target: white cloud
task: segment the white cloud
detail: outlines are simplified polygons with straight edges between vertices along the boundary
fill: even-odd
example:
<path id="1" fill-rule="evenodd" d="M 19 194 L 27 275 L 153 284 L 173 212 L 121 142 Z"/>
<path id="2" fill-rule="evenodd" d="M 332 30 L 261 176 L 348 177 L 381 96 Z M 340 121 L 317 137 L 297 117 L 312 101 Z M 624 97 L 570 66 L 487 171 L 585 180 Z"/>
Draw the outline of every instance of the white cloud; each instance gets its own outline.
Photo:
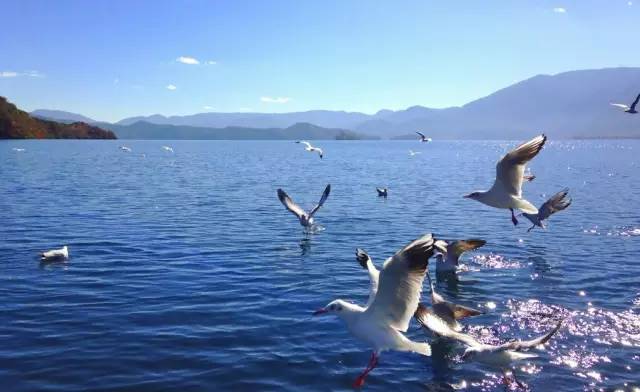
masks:
<path id="1" fill-rule="evenodd" d="M 215 65 L 218 63 L 215 61 L 210 60 L 205 63 L 208 65 Z"/>
<path id="2" fill-rule="evenodd" d="M 203 109 L 208 110 L 213 110 L 213 107 L 208 105 L 205 105 L 203 108 Z"/>
<path id="3" fill-rule="evenodd" d="M 260 101 L 267 103 L 272 103 L 283 104 L 288 102 L 292 99 L 288 97 L 274 97 L 264 96 L 260 98 Z"/>
<path id="4" fill-rule="evenodd" d="M 22 73 L 11 71 L 0 71 L 0 77 L 3 78 L 11 78 L 25 76 L 27 77 L 42 78 L 44 77 L 44 74 L 43 74 L 38 71 L 32 70 L 28 70 L 30 71 L 20 72 Z"/>
<path id="5" fill-rule="evenodd" d="M 628 1 L 627 5 L 628 3 L 628 6 L 632 6 L 633 4 L 633 2 L 632 1 Z"/>
<path id="6" fill-rule="evenodd" d="M 171 84 L 170 84 L 165 87 L 169 90 L 173 90 L 172 91 L 177 89 L 177 87 L 175 85 Z"/>
<path id="7" fill-rule="evenodd" d="M 184 64 L 193 65 L 197 65 L 201 63 L 196 59 L 192 57 L 185 56 L 181 56 L 177 58 L 176 61 Z"/>
<path id="8" fill-rule="evenodd" d="M 561 13 L 563 14 L 567 12 L 567 10 L 565 8 L 561 7 L 555 7 L 557 8 L 553 8 L 553 12 L 557 13 Z"/>

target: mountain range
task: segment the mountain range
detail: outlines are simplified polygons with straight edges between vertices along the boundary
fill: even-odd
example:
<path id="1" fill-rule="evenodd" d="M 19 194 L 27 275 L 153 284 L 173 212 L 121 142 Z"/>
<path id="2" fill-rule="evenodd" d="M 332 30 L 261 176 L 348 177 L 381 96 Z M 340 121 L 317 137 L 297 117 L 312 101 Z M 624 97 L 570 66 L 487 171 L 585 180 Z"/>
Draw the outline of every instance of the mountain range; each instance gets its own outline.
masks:
<path id="1" fill-rule="evenodd" d="M 159 115 L 131 117 L 121 120 L 110 128 L 118 134 L 120 127 L 138 124 L 152 124 L 165 126 L 164 131 L 169 132 L 166 126 L 226 129 L 233 135 L 251 139 L 250 132 L 245 134 L 240 128 L 286 129 L 302 122 L 323 128 L 349 130 L 365 135 L 385 138 L 414 137 L 416 130 L 421 130 L 431 137 L 451 139 L 518 139 L 543 131 L 555 138 L 604 137 L 640 137 L 640 117 L 627 114 L 610 105 L 610 101 L 630 104 L 640 91 L 640 68 L 604 68 L 606 69 L 570 71 L 554 75 L 538 75 L 507 87 L 459 107 L 436 109 L 416 105 L 400 111 L 381 110 L 374 114 L 353 112 L 318 110 L 287 113 L 204 113 L 182 116 L 168 116 Z M 61 120 L 73 120 L 79 118 L 74 113 L 37 110 L 33 114 Z M 181 132 L 177 127 L 172 129 L 176 132 Z"/>

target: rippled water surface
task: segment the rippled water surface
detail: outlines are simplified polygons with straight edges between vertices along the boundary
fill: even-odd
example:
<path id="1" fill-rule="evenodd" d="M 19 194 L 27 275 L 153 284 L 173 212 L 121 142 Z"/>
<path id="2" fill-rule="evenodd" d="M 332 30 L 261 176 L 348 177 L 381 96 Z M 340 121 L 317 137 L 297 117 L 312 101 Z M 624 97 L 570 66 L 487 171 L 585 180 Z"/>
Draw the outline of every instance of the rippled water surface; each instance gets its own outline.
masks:
<path id="1" fill-rule="evenodd" d="M 433 232 L 442 239 L 484 238 L 488 245 L 463 257 L 466 268 L 457 281 L 439 280 L 437 289 L 451 300 L 486 310 L 486 314 L 464 322 L 467 331 L 490 343 L 545 333 L 559 318 L 566 318 L 564 327 L 538 358 L 519 363 L 514 370 L 519 380 L 534 390 L 627 389 L 640 385 L 640 143 L 633 141 L 561 141 L 549 143 L 530 167 L 538 179 L 525 185 L 525 195 L 536 205 L 564 187 L 570 187 L 574 205 L 551 218 L 548 230 L 527 231 L 528 221 L 514 228 L 506 211 L 494 210 L 460 196 L 491 185 L 495 161 L 514 142 L 317 142 L 326 152 L 323 161 L 292 142 L 181 141 L 177 142 L 130 141 L 131 153 L 119 151 L 119 141 L 13 141 L 0 143 L 0 293 L 0 380 L 5 391 L 53 390 L 347 390 L 368 361 L 369 349 L 356 342 L 336 318 L 311 318 L 311 311 L 338 297 L 362 303 L 366 301 L 369 278 L 354 259 L 354 248 L 365 248 L 377 264 L 423 232 Z M 460 360 L 461 346 L 435 340 L 431 358 L 386 351 L 364 386 L 369 390 L 504 390 L 500 372 Z M 301 206 L 312 207 L 328 182 L 333 192 L 316 219 L 326 229 L 306 237 L 296 219 L 279 204 L 275 190 L 282 186 Z M 37 252 L 66 245 L 70 246 L 71 260 L 67 263 L 40 265 Z M 413 339 L 432 339 L 413 323 L 408 334 Z M 389 186 L 389 199 L 377 198 L 375 186 Z M 174 148 L 174 154 L 161 150 L 166 143 Z M 409 148 L 423 153 L 409 157 Z"/>

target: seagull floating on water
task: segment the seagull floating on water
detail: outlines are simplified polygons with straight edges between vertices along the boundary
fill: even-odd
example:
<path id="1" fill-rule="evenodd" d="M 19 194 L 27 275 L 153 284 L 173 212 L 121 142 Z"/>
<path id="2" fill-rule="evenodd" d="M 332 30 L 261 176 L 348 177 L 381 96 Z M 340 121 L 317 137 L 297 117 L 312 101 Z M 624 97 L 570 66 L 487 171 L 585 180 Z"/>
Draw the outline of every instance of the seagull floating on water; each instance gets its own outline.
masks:
<path id="1" fill-rule="evenodd" d="M 366 343 L 374 349 L 367 367 L 354 382 L 354 387 L 361 387 L 367 375 L 377 366 L 380 353 L 386 350 L 408 351 L 428 356 L 432 353 L 429 343 L 411 341 L 402 334 L 407 331 L 410 322 L 419 302 L 423 283 L 429 260 L 438 244 L 431 234 L 426 234 L 407 245 L 385 261 L 382 271 L 378 273 L 367 254 L 358 255 L 358 260 L 368 267 L 372 284 L 366 308 L 339 299 L 331 302 L 327 306 L 316 311 L 313 315 L 334 314 L 344 321 L 348 329 L 354 337 Z"/>
<path id="2" fill-rule="evenodd" d="M 637 113 L 636 109 L 636 105 L 637 105 L 640 99 L 640 93 L 629 107 L 627 104 L 613 103 L 610 104 L 614 106 L 624 109 L 624 112 L 631 114 L 635 114 Z"/>
<path id="3" fill-rule="evenodd" d="M 424 135 L 424 134 L 418 131 L 415 132 L 420 136 L 420 141 L 423 142 L 431 142 L 432 140 L 432 138 L 429 138 Z"/>
<path id="4" fill-rule="evenodd" d="M 41 261 L 45 262 L 60 261 L 65 261 L 69 259 L 68 246 L 62 246 L 64 248 L 51 250 L 41 253 Z"/>
<path id="5" fill-rule="evenodd" d="M 386 188 L 376 188 L 377 192 L 379 197 L 382 197 L 387 198 L 388 194 L 388 188 L 384 187 Z"/>
<path id="6" fill-rule="evenodd" d="M 459 263 L 459 259 L 463 253 L 480 248 L 486 244 L 486 241 L 478 239 L 468 239 L 466 240 L 460 240 L 449 242 L 447 242 L 446 252 L 444 255 L 440 253 L 436 255 L 436 273 L 456 273 Z"/>
<path id="7" fill-rule="evenodd" d="M 546 229 L 543 221 L 547 219 L 555 213 L 563 210 L 570 206 L 573 200 L 568 195 L 569 189 L 565 187 L 565 189 L 555 194 L 544 203 L 541 206 L 536 214 L 523 213 L 521 214 L 533 224 L 527 231 L 529 232 L 537 226 Z"/>
<path id="8" fill-rule="evenodd" d="M 414 156 L 418 154 L 421 154 L 421 152 L 414 152 L 413 150 L 409 150 L 409 152 L 410 156 Z"/>
<path id="9" fill-rule="evenodd" d="M 132 149 L 126 146 L 120 146 L 120 149 L 125 152 L 131 152 L 132 150 Z"/>
<path id="10" fill-rule="evenodd" d="M 17 148 L 16 147 L 12 148 L 13 151 L 18 152 L 22 152 L 27 151 L 23 148 Z"/>
<path id="11" fill-rule="evenodd" d="M 524 143 L 512 150 L 501 158 L 496 165 L 496 178 L 492 188 L 487 191 L 479 191 L 463 196 L 495 208 L 508 209 L 511 211 L 511 218 L 514 225 L 519 224 L 514 213 L 514 209 L 519 209 L 526 213 L 533 214 L 538 212 L 537 208 L 527 200 L 522 197 L 522 185 L 524 178 L 525 165 L 538 154 L 545 144 L 547 138 L 544 134 Z"/>
<path id="12" fill-rule="evenodd" d="M 168 152 L 169 152 L 173 153 L 174 151 L 172 147 L 166 146 L 162 146 L 162 149 Z"/>
<path id="13" fill-rule="evenodd" d="M 322 159 L 323 157 L 323 150 L 320 148 L 312 146 L 308 141 L 296 141 L 296 143 L 306 145 L 305 150 L 311 152 L 316 152 L 318 153 L 320 158 Z"/>
<path id="14" fill-rule="evenodd" d="M 326 187 L 318 204 L 314 207 L 307 213 L 292 200 L 284 190 L 280 189 L 277 190 L 278 197 L 284 206 L 298 218 L 301 225 L 307 229 L 312 228 L 314 224 L 314 220 L 313 216 L 322 206 L 324 204 L 330 193 L 331 187 L 329 183 Z"/>

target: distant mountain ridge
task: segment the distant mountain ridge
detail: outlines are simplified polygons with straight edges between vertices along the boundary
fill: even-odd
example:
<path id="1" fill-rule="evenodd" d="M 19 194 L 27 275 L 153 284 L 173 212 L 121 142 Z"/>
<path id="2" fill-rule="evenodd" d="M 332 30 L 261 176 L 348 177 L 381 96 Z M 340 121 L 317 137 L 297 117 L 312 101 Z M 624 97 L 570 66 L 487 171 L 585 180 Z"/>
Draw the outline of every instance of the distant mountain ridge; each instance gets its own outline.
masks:
<path id="1" fill-rule="evenodd" d="M 97 121 L 88 117 L 78 114 L 70 112 L 58 110 L 38 109 L 30 112 L 30 116 L 46 120 L 52 120 L 66 123 L 81 122 L 87 123 L 89 124 L 98 122 Z"/>
<path id="2" fill-rule="evenodd" d="M 113 131 L 120 139 L 144 139 L 167 140 L 297 140 L 301 139 L 314 140 L 328 139 L 337 140 L 354 140 L 367 138 L 367 136 L 346 129 L 325 128 L 307 123 L 298 123 L 286 128 L 264 128 L 232 127 L 217 128 L 184 126 L 161 124 L 155 124 L 143 121 L 139 121 L 130 125 L 112 124 L 102 124 L 102 126 Z"/>
<path id="3" fill-rule="evenodd" d="M 640 137 L 640 115 L 628 115 L 609 105 L 610 101 L 630 103 L 640 91 L 640 68 L 604 68 L 606 69 L 572 71 L 551 75 L 538 75 L 509 86 L 459 107 L 437 109 L 415 106 L 402 110 L 394 111 L 383 109 L 372 115 L 355 112 L 317 110 L 287 113 L 202 113 L 184 116 L 166 116 L 158 115 L 133 117 L 119 121 L 117 125 L 128 125 L 141 121 L 155 124 L 220 128 L 233 127 L 260 128 L 286 128 L 298 123 L 308 123 L 327 128 L 349 129 L 367 135 L 389 138 L 412 134 L 417 130 L 422 130 L 431 137 L 453 139 L 518 139 L 542 131 L 555 138 L 596 137 Z"/>
<path id="4" fill-rule="evenodd" d="M 83 122 L 76 122 L 69 124 L 39 119 L 31 116 L 26 112 L 19 109 L 4 97 L 0 97 L 0 139 L 52 139 L 56 138 L 69 139 L 117 139 L 114 133 Z"/>

